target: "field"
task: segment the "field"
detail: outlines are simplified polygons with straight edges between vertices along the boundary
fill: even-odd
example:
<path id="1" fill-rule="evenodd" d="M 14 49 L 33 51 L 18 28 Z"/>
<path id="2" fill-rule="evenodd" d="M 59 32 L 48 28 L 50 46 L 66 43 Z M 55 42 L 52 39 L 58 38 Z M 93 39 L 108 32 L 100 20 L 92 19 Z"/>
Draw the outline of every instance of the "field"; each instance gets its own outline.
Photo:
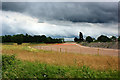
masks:
<path id="1" fill-rule="evenodd" d="M 52 45 L 40 46 L 41 45 L 37 46 L 33 46 L 33 48 L 46 50 L 53 51 L 62 52 L 67 53 L 71 53 L 86 54 L 91 54 L 94 55 L 92 54 L 97 55 L 103 55 L 114 56 L 118 56 L 118 51 L 120 50 L 114 49 L 108 49 L 102 48 L 98 48 L 92 47 L 94 48 L 90 47 L 86 47 L 79 44 L 77 44 L 72 42 L 72 43 L 57 44 Z"/>
<path id="2" fill-rule="evenodd" d="M 102 77 L 118 77 L 118 58 L 115 54 L 115 56 L 107 55 L 102 55 L 96 54 L 93 55 L 91 51 L 90 54 L 84 54 L 83 52 L 79 53 L 70 51 L 69 49 L 65 51 L 62 47 L 59 48 L 56 47 L 56 45 L 59 46 L 75 46 L 74 44 L 72 45 L 68 45 L 50 44 L 31 44 L 25 43 L 21 45 L 13 44 L 3 44 L 2 47 L 2 54 L 3 56 L 10 55 L 15 55 L 16 60 L 21 60 L 16 62 L 17 65 L 10 67 L 7 69 L 3 69 L 3 78 L 9 78 L 13 77 L 24 78 L 22 77 L 34 78 L 39 76 L 39 78 L 45 76 L 42 76 L 42 73 L 46 75 L 49 75 L 48 78 L 75 78 L 75 77 L 79 78 L 84 77 L 84 78 L 95 77 L 97 78 Z M 46 48 L 46 46 L 50 48 L 51 49 Z M 45 71 L 44 69 L 41 69 L 45 67 Z M 13 68 L 15 68 L 15 72 L 14 70 Z M 55 47 L 55 48 L 53 47 L 54 45 Z M 66 49 L 66 48 L 67 47 L 63 48 Z M 22 74 L 23 71 L 23 76 Z M 59 49 L 61 48 L 61 50 Z M 43 47 L 40 47 L 41 46 Z M 74 47 L 73 48 L 74 50 Z M 58 49 L 58 52 L 57 50 Z"/>

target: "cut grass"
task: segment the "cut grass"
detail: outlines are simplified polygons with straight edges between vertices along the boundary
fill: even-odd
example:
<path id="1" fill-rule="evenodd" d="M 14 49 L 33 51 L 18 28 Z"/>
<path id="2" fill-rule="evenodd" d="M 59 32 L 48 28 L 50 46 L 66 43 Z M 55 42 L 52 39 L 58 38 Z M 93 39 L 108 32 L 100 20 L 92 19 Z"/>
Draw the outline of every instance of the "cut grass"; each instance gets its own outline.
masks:
<path id="1" fill-rule="evenodd" d="M 2 61 L 4 65 L 2 66 L 3 70 L 2 74 L 3 78 L 118 78 L 118 71 L 114 70 L 102 71 L 98 70 L 94 70 L 84 65 L 82 67 L 70 66 L 59 66 L 53 65 L 42 63 L 35 62 L 23 61 L 25 62 L 18 60 L 16 60 L 14 54 L 13 56 L 3 55 L 3 61 Z"/>
<path id="2" fill-rule="evenodd" d="M 118 70 L 118 57 L 112 56 L 103 56 L 95 55 L 81 54 L 67 53 L 63 53 L 51 51 L 40 50 L 31 48 L 28 46 L 43 45 L 49 45 L 47 44 L 29 44 L 25 43 L 27 44 L 18 45 L 14 44 L 15 45 L 3 45 L 2 48 L 2 53 L 5 54 L 15 54 L 17 59 L 19 59 L 23 61 L 25 61 L 36 62 L 49 64 L 61 66 L 76 66 L 80 67 L 84 65 L 88 66 L 93 69 L 100 70 Z"/>

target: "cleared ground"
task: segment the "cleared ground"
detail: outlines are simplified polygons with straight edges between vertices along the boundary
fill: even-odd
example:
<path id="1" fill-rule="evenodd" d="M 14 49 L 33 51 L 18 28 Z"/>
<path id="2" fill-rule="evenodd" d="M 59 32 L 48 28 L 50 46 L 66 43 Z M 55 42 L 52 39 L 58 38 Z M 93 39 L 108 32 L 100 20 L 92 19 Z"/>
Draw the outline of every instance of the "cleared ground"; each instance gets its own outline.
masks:
<path id="1" fill-rule="evenodd" d="M 79 44 L 73 43 L 66 43 L 62 44 L 57 44 L 42 46 L 33 46 L 33 48 L 47 50 L 51 51 L 55 51 L 69 53 L 74 53 L 85 54 L 89 54 L 102 55 L 117 56 L 118 56 L 118 51 L 120 50 L 116 49 L 111 49 L 101 48 L 89 47 L 83 46 Z"/>

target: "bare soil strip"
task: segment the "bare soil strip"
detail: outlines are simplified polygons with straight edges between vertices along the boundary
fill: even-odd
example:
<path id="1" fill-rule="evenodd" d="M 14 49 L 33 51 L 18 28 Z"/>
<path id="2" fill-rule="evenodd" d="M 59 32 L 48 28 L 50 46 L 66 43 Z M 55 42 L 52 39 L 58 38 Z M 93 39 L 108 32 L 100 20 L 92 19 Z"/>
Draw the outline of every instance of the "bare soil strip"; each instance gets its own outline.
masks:
<path id="1" fill-rule="evenodd" d="M 63 44 L 56 44 L 44 46 L 35 46 L 32 48 L 43 49 L 44 50 L 55 51 L 69 53 L 73 53 L 86 54 L 90 54 L 105 55 L 114 56 L 118 56 L 118 51 L 120 50 L 116 49 L 112 49 L 100 48 L 88 47 L 84 46 L 74 43 L 65 43 Z"/>

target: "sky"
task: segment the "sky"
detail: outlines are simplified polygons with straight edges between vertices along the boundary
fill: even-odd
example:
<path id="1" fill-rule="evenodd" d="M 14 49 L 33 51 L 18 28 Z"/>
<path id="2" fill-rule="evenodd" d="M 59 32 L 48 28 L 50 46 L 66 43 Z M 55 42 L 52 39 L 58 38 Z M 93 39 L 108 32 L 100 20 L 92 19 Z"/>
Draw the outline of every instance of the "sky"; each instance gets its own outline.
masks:
<path id="1" fill-rule="evenodd" d="M 11 35 L 20 33 L 24 34 L 27 33 L 31 35 L 43 35 L 50 36 L 54 38 L 66 38 L 66 39 L 70 38 L 70 40 L 74 38 L 74 37 L 78 37 L 79 32 L 82 32 L 84 36 L 84 37 L 89 36 L 91 36 L 95 38 L 101 35 L 114 36 L 112 35 L 117 36 L 118 34 L 118 3 L 116 2 L 2 2 L 2 9 L 0 9 L 0 13 L 1 13 L 0 17 L 2 17 L 2 35 L 6 35 L 11 34 Z"/>

